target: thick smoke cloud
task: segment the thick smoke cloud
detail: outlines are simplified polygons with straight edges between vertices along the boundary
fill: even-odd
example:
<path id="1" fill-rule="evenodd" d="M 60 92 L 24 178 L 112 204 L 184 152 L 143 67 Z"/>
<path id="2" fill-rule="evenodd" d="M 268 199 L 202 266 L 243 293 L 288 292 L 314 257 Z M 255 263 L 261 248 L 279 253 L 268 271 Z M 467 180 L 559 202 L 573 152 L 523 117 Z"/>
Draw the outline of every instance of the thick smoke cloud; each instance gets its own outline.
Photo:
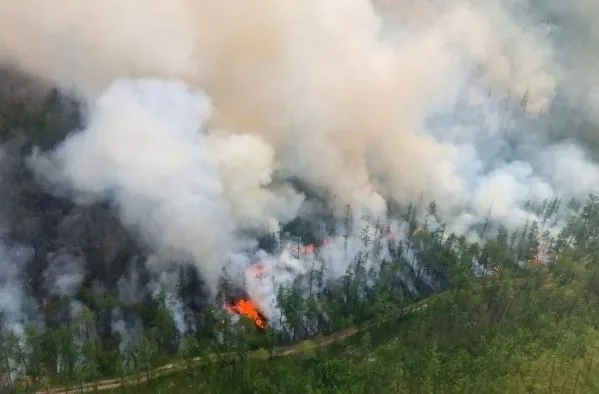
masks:
<path id="1" fill-rule="evenodd" d="M 49 157 L 36 157 L 35 164 L 49 179 L 75 192 L 79 198 L 110 198 L 120 209 L 123 222 L 138 232 L 160 257 L 193 259 L 213 289 L 230 254 L 242 251 L 247 240 L 293 218 L 300 212 L 303 196 L 286 181 L 294 179 L 331 202 L 339 218 L 349 203 L 359 221 L 373 222 L 386 216 L 386 201 L 408 203 L 421 199 L 437 201 L 440 214 L 452 230 L 472 235 L 472 226 L 489 216 L 513 229 L 535 215 L 522 207 L 523 200 L 581 196 L 595 189 L 599 168 L 593 161 L 595 154 L 578 142 L 596 139 L 591 126 L 570 135 L 566 114 L 579 113 L 576 125 L 595 124 L 597 71 L 587 63 L 595 59 L 597 8 L 590 1 L 578 0 L 568 10 L 555 1 L 496 0 L 492 2 L 416 0 L 285 1 L 261 0 L 251 2 L 195 0 L 91 1 L 62 0 L 51 4 L 40 1 L 1 0 L 0 5 L 0 60 L 51 82 L 78 95 L 90 105 L 87 127 L 75 133 Z M 575 45 L 567 27 L 575 25 L 589 31 Z"/>
<path id="2" fill-rule="evenodd" d="M 228 253 L 235 248 L 234 231 L 259 229 L 267 232 L 269 222 L 292 218 L 295 214 L 284 211 L 293 205 L 259 186 L 271 181 L 273 153 L 259 138 L 246 135 L 208 135 L 202 131 L 203 123 L 210 110 L 210 101 L 204 94 L 188 92 L 183 84 L 156 80 L 117 80 L 91 107 L 88 127 L 65 141 L 50 157 L 41 158 L 33 163 L 53 181 L 62 184 L 87 199 L 107 198 L 115 201 L 125 225 L 134 230 L 163 258 L 190 259 L 198 264 L 204 277 L 214 290 Z"/>

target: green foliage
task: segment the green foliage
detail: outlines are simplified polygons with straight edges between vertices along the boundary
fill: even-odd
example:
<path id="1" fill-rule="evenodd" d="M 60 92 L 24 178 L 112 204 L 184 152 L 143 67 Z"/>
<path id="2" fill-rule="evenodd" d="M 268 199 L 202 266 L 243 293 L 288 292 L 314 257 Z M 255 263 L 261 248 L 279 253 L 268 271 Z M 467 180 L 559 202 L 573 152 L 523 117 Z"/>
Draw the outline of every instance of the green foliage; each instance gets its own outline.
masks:
<path id="1" fill-rule="evenodd" d="M 336 349 L 299 352 L 290 357 L 268 361 L 264 349 L 250 356 L 251 362 L 243 364 L 243 374 L 237 362 L 211 370 L 214 376 L 199 375 L 194 378 L 187 375 L 156 382 L 153 386 L 146 386 L 146 392 L 190 393 L 201 387 L 208 392 L 249 393 L 301 393 L 405 392 L 480 393 L 572 392 L 595 392 L 599 387 L 599 328 L 598 296 L 584 297 L 589 271 L 581 271 L 578 266 L 573 274 L 560 260 L 550 269 L 544 269 L 524 275 L 507 275 L 491 277 L 474 283 L 468 290 L 457 289 L 429 299 L 422 310 L 399 320 L 394 319 L 363 333 L 357 338 Z M 307 341 L 300 347 L 314 350 Z"/>
<path id="2" fill-rule="evenodd" d="M 544 225 L 554 223 L 560 200 L 547 201 L 539 206 L 529 206 L 540 218 L 511 233 L 504 227 L 494 227 L 487 222 L 478 231 L 487 235 L 480 244 L 470 243 L 462 236 L 449 233 L 438 217 L 435 203 L 429 204 L 419 223 L 414 205 L 405 214 L 411 229 L 405 240 L 396 240 L 391 261 L 381 260 L 378 267 L 367 269 L 364 255 L 357 256 L 340 282 L 324 284 L 325 261 L 314 266 L 311 274 L 279 290 L 278 301 L 282 313 L 277 330 L 258 331 L 250 319 L 235 321 L 217 308 L 206 308 L 202 315 L 188 316 L 197 326 L 180 337 L 164 297 L 138 306 L 146 329 L 143 336 L 120 351 L 115 346 L 119 343 L 105 327 L 116 307 L 123 307 L 111 293 L 85 295 L 93 308 L 83 308 L 78 315 L 61 320 L 60 314 L 69 316 L 68 299 L 51 300 L 46 307 L 53 312 L 44 331 L 28 325 L 22 339 L 3 334 L 1 371 L 5 374 L 19 366 L 31 379 L 30 389 L 43 387 L 48 377 L 53 384 L 77 388 L 89 383 L 102 385 L 102 378 L 116 376 L 126 385 L 118 392 L 187 393 L 282 393 L 429 392 L 503 393 L 568 391 L 598 393 L 599 389 L 599 199 L 591 195 L 583 205 L 568 204 L 580 211 L 572 215 L 563 231 L 553 240 Z M 416 278 L 432 277 L 438 293 L 417 301 L 400 278 L 412 270 Z M 385 231 L 377 228 L 375 232 L 364 232 L 363 243 L 373 245 L 379 242 Z M 324 348 L 332 339 L 359 332 L 340 346 Z M 181 298 L 191 278 L 183 270 L 178 284 Z M 542 264 L 535 264 L 543 247 L 550 258 Z M 472 271 L 474 259 L 486 273 L 478 277 Z M 349 211 L 347 222 L 353 221 Z"/>

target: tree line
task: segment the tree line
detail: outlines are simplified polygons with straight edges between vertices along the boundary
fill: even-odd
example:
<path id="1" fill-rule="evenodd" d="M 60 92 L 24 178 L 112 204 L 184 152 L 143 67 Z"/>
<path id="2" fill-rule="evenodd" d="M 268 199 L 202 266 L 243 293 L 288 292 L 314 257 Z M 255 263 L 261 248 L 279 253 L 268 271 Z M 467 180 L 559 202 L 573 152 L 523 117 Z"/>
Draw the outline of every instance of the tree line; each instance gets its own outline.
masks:
<path id="1" fill-rule="evenodd" d="M 8 387 L 26 386 L 30 389 L 58 385 L 76 388 L 80 383 L 131 374 L 148 374 L 154 367 L 183 356 L 215 354 L 242 349 L 246 351 L 294 343 L 307 338 L 334 332 L 369 321 L 386 319 L 417 299 L 400 278 L 408 272 L 418 279 L 426 275 L 440 285 L 433 290 L 439 292 L 468 289 L 477 281 L 472 269 L 474 260 L 492 277 L 499 278 L 509 274 L 528 275 L 538 253 L 540 240 L 544 240 L 552 264 L 558 256 L 568 256 L 585 267 L 596 265 L 596 249 L 599 230 L 599 197 L 592 195 L 583 204 L 569 203 L 569 208 L 574 212 L 559 235 L 554 238 L 540 230 L 558 214 L 561 201 L 557 200 L 547 201 L 538 206 L 528 205 L 528 209 L 535 210 L 541 222 L 529 222 L 520 230 L 509 234 L 505 227 L 483 223 L 478 231 L 485 242 L 469 243 L 464 236 L 448 233 L 447 227 L 439 222 L 434 201 L 421 213 L 414 204 L 409 206 L 402 218 L 410 225 L 406 239 L 396 240 L 391 259 L 381 259 L 378 266 L 367 269 L 360 258 L 352 262 L 343 278 L 333 283 L 323 284 L 325 265 L 315 266 L 307 275 L 280 289 L 278 303 L 286 323 L 281 330 L 269 330 L 265 336 L 244 318 L 238 322 L 219 307 L 207 306 L 200 310 L 184 307 L 187 332 L 178 333 L 165 295 L 126 305 L 121 304 L 115 294 L 94 292 L 91 288 L 83 288 L 79 295 L 81 307 L 73 308 L 74 300 L 66 296 L 49 299 L 42 307 L 43 326 L 31 322 L 19 333 L 12 332 L 10 327 L 2 326 L 2 357 L 1 370 Z M 143 335 L 123 348 L 123 339 L 112 329 L 113 313 L 116 307 L 137 313 L 143 324 Z M 189 305 L 196 278 L 194 271 L 183 267 L 179 274 L 178 295 L 185 305 Z M 489 305 L 488 325 L 494 325 L 507 319 L 506 305 Z M 462 327 L 457 322 L 440 321 L 438 327 Z M 380 229 L 375 237 L 383 237 L 385 232 Z M 429 288 L 423 295 L 428 295 L 434 291 Z M 364 242 L 380 242 L 376 238 Z M 418 262 L 416 273 L 414 260 Z"/>

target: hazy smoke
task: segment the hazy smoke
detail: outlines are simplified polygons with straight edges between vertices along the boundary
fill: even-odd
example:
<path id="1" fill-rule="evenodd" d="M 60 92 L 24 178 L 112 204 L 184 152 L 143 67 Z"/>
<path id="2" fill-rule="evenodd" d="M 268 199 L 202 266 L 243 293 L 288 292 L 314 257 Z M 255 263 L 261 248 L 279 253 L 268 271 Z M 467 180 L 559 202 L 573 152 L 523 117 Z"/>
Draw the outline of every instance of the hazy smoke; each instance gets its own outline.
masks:
<path id="1" fill-rule="evenodd" d="M 578 141 L 598 141 L 591 130 L 579 127 L 595 120 L 597 72 L 587 62 L 595 58 L 597 7 L 589 1 L 578 0 L 567 10 L 556 1 L 495 0 L 491 2 L 419 0 L 280 1 L 258 0 L 253 2 L 190 0 L 52 2 L 4 0 L 0 2 L 0 59 L 81 95 L 90 105 L 87 126 L 67 139 L 47 161 L 36 161 L 50 179 L 91 198 L 109 198 L 117 204 L 125 224 L 137 231 L 159 256 L 193 259 L 213 289 L 230 256 L 246 247 L 246 240 L 296 216 L 304 198 L 286 181 L 298 179 L 321 197 L 331 200 L 339 218 L 346 204 L 352 204 L 358 222 L 371 223 L 386 216 L 386 201 L 436 200 L 441 215 L 453 230 L 466 233 L 486 215 L 513 228 L 534 215 L 522 208 L 523 200 L 579 196 L 595 189 L 599 171 L 590 145 Z M 574 47 L 568 27 L 575 25 L 590 31 Z M 577 108 L 577 132 L 571 136 L 564 123 Z"/>
<path id="2" fill-rule="evenodd" d="M 60 254 L 51 254 L 49 264 L 44 273 L 47 285 L 51 294 L 55 294 L 61 296 L 73 296 L 79 288 L 84 278 L 83 262 L 81 259 L 66 253 Z"/>
<path id="3" fill-rule="evenodd" d="M 0 248 L 0 313 L 6 328 L 20 335 L 24 332 L 24 326 L 27 320 L 23 313 L 24 301 L 28 298 L 25 289 L 21 286 L 20 278 L 23 274 L 22 269 L 27 261 L 32 257 L 33 252 L 30 248 L 22 246 L 9 247 L 1 243 Z"/>

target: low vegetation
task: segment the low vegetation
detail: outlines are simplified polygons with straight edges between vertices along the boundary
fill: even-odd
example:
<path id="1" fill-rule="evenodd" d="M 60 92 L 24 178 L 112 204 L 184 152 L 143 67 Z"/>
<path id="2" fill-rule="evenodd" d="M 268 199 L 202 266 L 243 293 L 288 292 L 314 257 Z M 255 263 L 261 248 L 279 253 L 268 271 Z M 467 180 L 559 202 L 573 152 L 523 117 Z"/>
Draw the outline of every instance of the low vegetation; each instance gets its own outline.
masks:
<path id="1" fill-rule="evenodd" d="M 300 281 L 280 292 L 280 307 L 289 323 L 288 329 L 260 331 L 251 320 L 232 321 L 227 311 L 205 307 L 198 329 L 179 337 L 165 300 L 148 310 L 148 305 L 138 305 L 149 327 L 139 342 L 119 350 L 119 342 L 102 335 L 102 319 L 107 319 L 117 300 L 107 295 L 95 299 L 95 314 L 85 307 L 73 318 L 64 318 L 70 304 L 67 298 L 56 300 L 54 317 L 59 321 L 44 331 L 28 326 L 21 341 L 5 329 L 2 342 L 4 373 L 19 392 L 30 392 L 52 386 L 64 386 L 76 392 L 86 382 L 98 382 L 106 376 L 130 382 L 114 392 L 182 393 L 191 392 L 237 393 L 414 392 L 597 392 L 599 388 L 598 274 L 599 199 L 591 195 L 556 239 L 545 236 L 551 259 L 545 264 L 538 264 L 540 223 L 530 223 L 527 228 L 511 236 L 502 228 L 482 245 L 466 243 L 465 238 L 446 233 L 442 225 L 432 229 L 425 225 L 436 212 L 431 203 L 422 223 L 417 223 L 411 207 L 406 218 L 415 230 L 397 248 L 413 248 L 425 273 L 437 275 L 443 285 L 439 294 L 429 296 L 411 307 L 416 301 L 396 278 L 408 267 L 404 253 L 396 253 L 397 261 L 383 261 L 376 271 L 365 272 L 357 261 L 342 282 L 310 296 L 300 290 Z M 316 344 L 326 335 L 357 328 L 360 333 L 332 346 L 313 346 L 300 340 L 310 335 Z M 471 267 L 474 258 L 488 274 L 476 277 Z M 291 351 L 281 355 L 280 347 L 302 342 Z M 549 202 L 543 208 L 550 211 L 557 202 Z M 154 370 L 167 363 L 177 363 L 170 367 Z M 319 328 L 311 333 L 306 325 Z"/>

